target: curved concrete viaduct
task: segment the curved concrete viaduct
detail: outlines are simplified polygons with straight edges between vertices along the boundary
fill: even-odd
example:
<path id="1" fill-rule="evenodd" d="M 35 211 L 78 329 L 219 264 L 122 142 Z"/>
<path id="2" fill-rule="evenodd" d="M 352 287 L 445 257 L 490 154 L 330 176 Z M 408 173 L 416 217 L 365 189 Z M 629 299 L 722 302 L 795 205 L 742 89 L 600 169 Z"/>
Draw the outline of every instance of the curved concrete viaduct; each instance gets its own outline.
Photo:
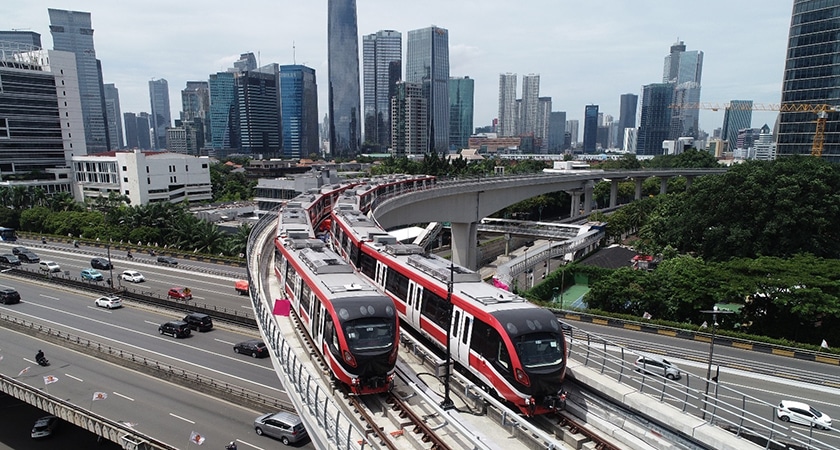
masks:
<path id="1" fill-rule="evenodd" d="M 386 229 L 412 224 L 432 221 L 451 222 L 453 259 L 456 263 L 471 269 L 477 269 L 476 254 L 477 224 L 484 218 L 508 206 L 539 195 L 560 191 L 567 191 L 572 196 L 571 217 L 580 216 L 581 196 L 584 195 L 583 208 L 584 215 L 591 213 L 592 195 L 595 182 L 605 180 L 612 182 L 611 190 L 610 207 L 616 206 L 618 182 L 632 178 L 636 183 L 635 199 L 640 199 L 643 180 L 652 177 L 661 178 L 660 193 L 666 193 L 669 178 L 685 176 L 689 184 L 693 178 L 699 176 L 724 173 L 727 169 L 676 169 L 653 170 L 589 171 L 569 173 L 546 173 L 513 177 L 499 177 L 451 182 L 441 182 L 434 188 L 402 195 L 383 201 L 374 208 L 373 214 L 380 225 Z"/>

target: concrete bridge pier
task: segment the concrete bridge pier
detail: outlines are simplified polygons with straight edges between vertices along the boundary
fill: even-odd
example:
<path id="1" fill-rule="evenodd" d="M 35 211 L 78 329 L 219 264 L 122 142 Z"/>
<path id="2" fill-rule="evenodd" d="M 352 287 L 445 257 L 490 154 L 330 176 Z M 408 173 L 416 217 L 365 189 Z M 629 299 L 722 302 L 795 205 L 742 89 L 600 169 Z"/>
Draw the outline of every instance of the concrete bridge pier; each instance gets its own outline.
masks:
<path id="1" fill-rule="evenodd" d="M 614 179 L 610 180 L 611 186 L 610 195 L 610 199 L 609 208 L 613 208 L 617 206 L 617 201 L 619 181 Z"/>
<path id="2" fill-rule="evenodd" d="M 584 187 L 584 214 L 587 215 L 591 214 L 592 210 L 593 197 L 594 189 L 594 181 L 587 181 Z"/>
<path id="3" fill-rule="evenodd" d="M 634 178 L 635 184 L 635 200 L 640 200 L 642 195 L 642 187 L 644 179 L 642 178 Z"/>
<path id="4" fill-rule="evenodd" d="M 580 208 L 581 196 L 582 192 L 579 190 L 573 190 L 569 192 L 571 196 L 571 204 L 570 217 L 573 218 L 580 216 Z"/>
<path id="5" fill-rule="evenodd" d="M 463 223 L 451 222 L 451 235 L 452 261 L 459 265 L 473 270 L 477 270 L 477 222 Z"/>
<path id="6" fill-rule="evenodd" d="M 661 177 L 660 188 L 660 194 L 665 194 L 667 193 L 669 177 Z"/>

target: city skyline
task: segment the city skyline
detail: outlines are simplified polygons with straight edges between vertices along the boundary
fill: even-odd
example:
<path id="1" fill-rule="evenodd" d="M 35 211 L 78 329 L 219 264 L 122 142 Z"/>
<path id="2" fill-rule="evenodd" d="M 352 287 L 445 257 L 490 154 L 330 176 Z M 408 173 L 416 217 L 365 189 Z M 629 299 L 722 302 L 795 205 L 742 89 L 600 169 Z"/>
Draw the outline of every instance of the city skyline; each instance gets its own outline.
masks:
<path id="1" fill-rule="evenodd" d="M 688 48 L 704 51 L 703 102 L 726 102 L 732 99 L 749 99 L 757 103 L 779 104 L 792 3 L 751 0 L 731 4 L 716 0 L 699 5 L 685 1 L 628 3 L 615 0 L 590 5 L 535 1 L 501 15 L 493 0 L 476 9 L 467 4 L 447 4 L 438 0 L 410 15 L 397 14 L 396 6 L 383 0 L 359 0 L 357 7 L 359 38 L 382 29 L 392 29 L 402 33 L 434 25 L 450 30 L 450 76 L 468 76 L 475 81 L 475 127 L 489 125 L 498 114 L 499 73 L 541 74 L 540 95 L 553 97 L 553 111 L 565 111 L 569 120 L 582 120 L 585 104 L 599 104 L 601 112 L 619 117 L 619 97 L 627 92 L 641 96 L 642 86 L 662 80 L 662 62 L 674 41 L 683 40 Z M 101 60 L 104 83 L 114 83 L 120 92 L 122 112 L 148 112 L 148 80 L 162 77 L 169 81 L 172 116 L 177 118 L 180 106 L 177 94 L 189 81 L 206 81 L 210 74 L 226 70 L 243 52 L 254 51 L 261 64 L 307 64 L 326 82 L 327 72 L 327 4 L 290 4 L 280 9 L 267 1 L 256 9 L 283 12 L 261 16 L 231 14 L 222 2 L 182 2 L 159 15 L 154 4 L 118 4 L 91 0 L 71 2 L 61 8 L 91 12 L 97 58 Z M 23 29 L 40 33 L 44 48 L 54 48 L 49 30 L 48 1 L 33 0 L 6 12 L 0 20 L 0 30 Z M 723 124 L 723 112 L 700 111 L 700 128 L 709 133 Z M 319 118 L 327 112 L 327 82 L 319 83 Z M 776 113 L 755 113 L 753 127 L 774 123 Z M 205 21 L 190 20 L 197 8 L 204 10 Z M 685 21 L 688 5 L 697 17 Z"/>

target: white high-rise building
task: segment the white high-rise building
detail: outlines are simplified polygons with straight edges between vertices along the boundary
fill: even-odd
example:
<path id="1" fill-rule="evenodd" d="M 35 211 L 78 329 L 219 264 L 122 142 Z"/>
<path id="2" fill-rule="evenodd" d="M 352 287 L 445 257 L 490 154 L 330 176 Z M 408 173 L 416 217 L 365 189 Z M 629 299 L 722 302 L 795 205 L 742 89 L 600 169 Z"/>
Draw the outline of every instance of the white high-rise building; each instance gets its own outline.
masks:
<path id="1" fill-rule="evenodd" d="M 638 128 L 624 128 L 623 145 L 623 149 L 629 153 L 636 153 L 636 148 L 637 134 Z"/>
<path id="2" fill-rule="evenodd" d="M 499 119 L 498 131 L 500 136 L 515 136 L 517 133 L 517 125 L 516 121 L 517 115 L 516 89 L 517 79 L 517 74 L 510 73 L 500 74 L 499 93 L 499 110 L 498 121 Z"/>
<path id="3" fill-rule="evenodd" d="M 572 148 L 577 147 L 578 142 L 579 130 L 579 120 L 568 120 L 566 123 L 566 132 L 570 133 L 570 140 Z"/>
<path id="4" fill-rule="evenodd" d="M 539 92 L 540 74 L 523 75 L 522 92 L 522 103 L 520 113 L 520 121 L 519 134 L 524 135 L 536 135 L 537 125 L 537 114 L 539 98 Z"/>

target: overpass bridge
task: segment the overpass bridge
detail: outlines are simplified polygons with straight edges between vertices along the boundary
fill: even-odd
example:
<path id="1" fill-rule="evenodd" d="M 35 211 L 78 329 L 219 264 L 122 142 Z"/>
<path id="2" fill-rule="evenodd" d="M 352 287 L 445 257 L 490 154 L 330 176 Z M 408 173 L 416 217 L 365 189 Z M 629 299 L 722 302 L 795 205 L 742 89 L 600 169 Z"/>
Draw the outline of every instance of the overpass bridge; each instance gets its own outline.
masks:
<path id="1" fill-rule="evenodd" d="M 560 191 L 568 192 L 572 199 L 570 214 L 572 218 L 580 216 L 582 208 L 584 216 L 590 214 L 595 182 L 606 180 L 611 182 L 610 207 L 617 207 L 618 183 L 625 180 L 635 180 L 635 199 L 641 198 L 643 180 L 653 177 L 660 179 L 660 193 L 667 193 L 669 179 L 676 177 L 685 177 L 689 185 L 695 177 L 725 173 L 726 169 L 663 169 L 651 170 L 586 171 L 570 173 L 547 173 L 508 177 L 496 177 L 439 182 L 435 187 L 377 201 L 372 208 L 373 215 L 380 226 L 386 230 L 401 226 L 432 221 L 451 222 L 453 261 L 472 270 L 477 269 L 477 231 L 482 219 L 508 206 L 539 195 Z"/>

